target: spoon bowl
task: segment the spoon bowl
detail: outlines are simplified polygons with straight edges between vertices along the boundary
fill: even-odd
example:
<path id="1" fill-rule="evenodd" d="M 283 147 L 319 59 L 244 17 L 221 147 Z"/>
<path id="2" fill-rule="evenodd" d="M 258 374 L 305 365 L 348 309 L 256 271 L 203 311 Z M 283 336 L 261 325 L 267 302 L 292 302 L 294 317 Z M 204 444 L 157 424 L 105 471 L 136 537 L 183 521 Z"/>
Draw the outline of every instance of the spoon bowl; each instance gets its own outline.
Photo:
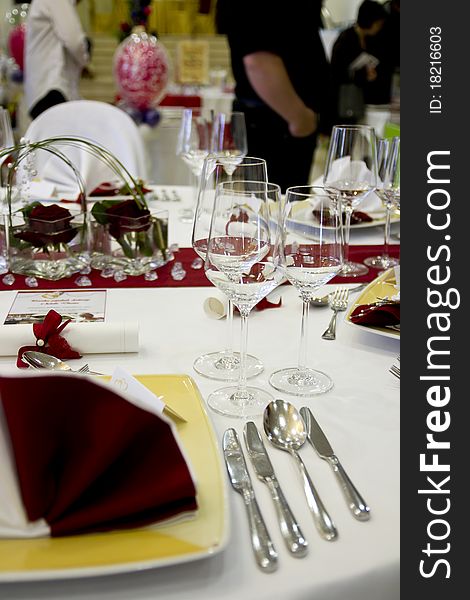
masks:
<path id="1" fill-rule="evenodd" d="M 287 451 L 293 450 L 296 451 L 300 449 L 307 439 L 307 432 L 303 421 L 299 412 L 291 403 L 280 400 L 275 400 L 266 407 L 264 414 L 264 429 L 268 438 L 274 446 Z"/>
<path id="2" fill-rule="evenodd" d="M 28 364 L 34 368 L 43 369 L 71 370 L 70 366 L 59 359 L 55 357 L 42 352 L 32 351 L 28 350 L 23 353 L 23 358 Z"/>
<path id="3" fill-rule="evenodd" d="M 336 539 L 338 534 L 335 526 L 324 506 L 305 466 L 298 452 L 307 439 L 307 432 L 306 427 L 298 410 L 289 402 L 278 399 L 266 405 L 263 416 L 263 424 L 266 435 L 274 446 L 290 453 L 296 461 L 302 480 L 305 495 L 317 529 L 322 538 L 328 541 Z"/>

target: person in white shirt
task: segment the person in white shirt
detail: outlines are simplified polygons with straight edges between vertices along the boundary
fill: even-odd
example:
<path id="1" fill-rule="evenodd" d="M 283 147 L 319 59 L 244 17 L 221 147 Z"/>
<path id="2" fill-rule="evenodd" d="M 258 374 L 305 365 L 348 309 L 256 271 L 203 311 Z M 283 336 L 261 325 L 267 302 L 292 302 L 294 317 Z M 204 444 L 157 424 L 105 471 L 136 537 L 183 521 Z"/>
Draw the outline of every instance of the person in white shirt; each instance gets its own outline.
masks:
<path id="1" fill-rule="evenodd" d="M 30 116 L 34 119 L 46 109 L 59 103 L 80 98 L 78 87 L 82 70 L 89 61 L 89 44 L 75 8 L 76 3 L 81 0 L 32 0 L 26 25 L 25 48 L 25 99 Z"/>

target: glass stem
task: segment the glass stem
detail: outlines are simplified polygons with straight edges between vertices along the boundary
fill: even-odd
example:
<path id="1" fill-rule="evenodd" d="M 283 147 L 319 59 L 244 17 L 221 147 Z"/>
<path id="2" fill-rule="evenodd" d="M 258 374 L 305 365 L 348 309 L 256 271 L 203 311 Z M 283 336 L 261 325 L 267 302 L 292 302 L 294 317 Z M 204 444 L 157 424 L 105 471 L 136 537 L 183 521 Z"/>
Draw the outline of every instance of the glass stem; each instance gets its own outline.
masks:
<path id="1" fill-rule="evenodd" d="M 386 216 L 384 232 L 384 244 L 383 257 L 387 259 L 389 258 L 390 231 L 391 219 L 391 207 L 388 202 L 386 205 Z"/>
<path id="2" fill-rule="evenodd" d="M 343 258 L 345 264 L 349 262 L 349 246 L 350 232 L 351 216 L 354 209 L 350 206 L 346 206 L 344 210 L 345 214 L 345 219 L 344 224 L 341 219 L 342 243 L 343 249 Z"/>
<path id="3" fill-rule="evenodd" d="M 233 303 L 229 298 L 228 302 L 227 313 L 227 321 L 228 335 L 226 345 L 226 352 L 233 355 L 233 320 L 234 308 Z"/>
<path id="4" fill-rule="evenodd" d="M 241 317 L 241 335 L 240 356 L 239 375 L 238 388 L 236 393 L 238 397 L 242 399 L 247 397 L 247 388 L 246 365 L 247 345 L 248 323 L 248 314 L 243 311 L 240 311 Z"/>
<path id="5" fill-rule="evenodd" d="M 299 372 L 305 372 L 307 368 L 307 357 L 308 335 L 308 325 L 309 309 L 310 305 L 309 301 L 303 299 L 302 306 L 301 334 L 300 343 L 298 365 Z"/>

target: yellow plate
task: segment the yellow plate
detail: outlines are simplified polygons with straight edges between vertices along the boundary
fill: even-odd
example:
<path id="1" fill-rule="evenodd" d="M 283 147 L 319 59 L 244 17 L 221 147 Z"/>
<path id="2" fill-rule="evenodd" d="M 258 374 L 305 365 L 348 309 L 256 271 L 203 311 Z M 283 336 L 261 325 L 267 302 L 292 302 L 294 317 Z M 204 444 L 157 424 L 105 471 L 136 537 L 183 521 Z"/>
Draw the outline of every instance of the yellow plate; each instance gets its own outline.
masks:
<path id="1" fill-rule="evenodd" d="M 345 321 L 349 324 L 367 331 L 388 337 L 400 339 L 400 331 L 396 331 L 392 329 L 375 326 L 367 326 L 351 322 L 351 314 L 358 306 L 366 304 L 371 304 L 375 302 L 380 298 L 397 295 L 397 290 L 395 286 L 396 282 L 393 268 L 386 271 L 368 285 L 356 300 L 348 312 L 345 317 Z"/>
<path id="2" fill-rule="evenodd" d="M 156 394 L 164 397 L 166 402 L 188 421 L 176 424 L 179 436 L 195 474 L 199 509 L 195 518 L 187 521 L 159 527 L 57 538 L 21 539 L 0 540 L 0 582 L 95 576 L 153 568 L 185 562 L 210 556 L 222 550 L 227 543 L 229 526 L 228 517 L 226 482 L 218 445 L 212 426 L 205 411 L 203 400 L 195 383 L 188 375 L 141 375 L 135 377 Z"/>

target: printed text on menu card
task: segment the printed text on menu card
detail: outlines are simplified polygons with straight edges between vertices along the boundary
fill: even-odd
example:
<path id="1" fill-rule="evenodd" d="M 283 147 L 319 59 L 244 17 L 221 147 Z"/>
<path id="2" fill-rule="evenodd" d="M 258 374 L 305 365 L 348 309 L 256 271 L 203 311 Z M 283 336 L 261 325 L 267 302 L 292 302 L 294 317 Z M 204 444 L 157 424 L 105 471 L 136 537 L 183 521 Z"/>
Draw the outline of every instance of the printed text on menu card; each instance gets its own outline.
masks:
<path id="1" fill-rule="evenodd" d="M 42 321 L 49 310 L 53 309 L 65 319 L 70 319 L 74 322 L 101 322 L 105 321 L 106 303 L 106 290 L 56 290 L 52 291 L 19 291 L 16 296 L 3 324 L 33 323 Z"/>

